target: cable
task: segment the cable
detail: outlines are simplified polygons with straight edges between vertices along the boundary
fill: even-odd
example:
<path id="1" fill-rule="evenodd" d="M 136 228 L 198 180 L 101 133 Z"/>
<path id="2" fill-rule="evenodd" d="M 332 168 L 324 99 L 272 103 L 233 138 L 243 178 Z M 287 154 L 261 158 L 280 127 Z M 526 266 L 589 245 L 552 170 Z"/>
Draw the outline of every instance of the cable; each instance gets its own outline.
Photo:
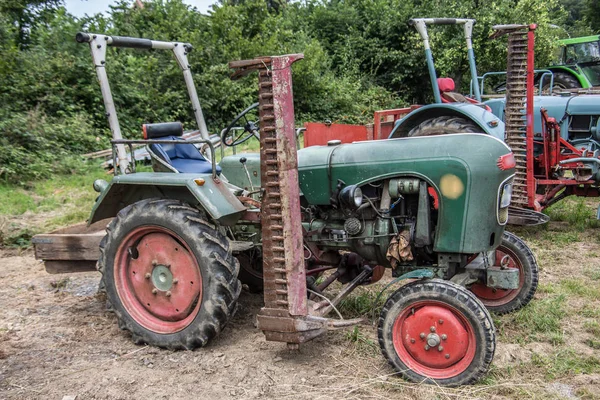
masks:
<path id="1" fill-rule="evenodd" d="M 328 302 L 336 313 L 337 313 L 341 320 L 345 320 L 344 319 L 342 315 L 339 311 L 328 298 L 323 295 L 316 292 L 312 290 L 307 288 L 307 291 L 310 293 L 322 298 Z"/>

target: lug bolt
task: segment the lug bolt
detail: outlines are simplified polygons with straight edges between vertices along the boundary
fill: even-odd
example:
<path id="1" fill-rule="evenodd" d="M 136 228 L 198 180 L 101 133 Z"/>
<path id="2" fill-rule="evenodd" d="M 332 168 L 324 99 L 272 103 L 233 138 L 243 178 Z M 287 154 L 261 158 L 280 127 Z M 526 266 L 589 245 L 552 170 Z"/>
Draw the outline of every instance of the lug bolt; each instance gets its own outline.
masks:
<path id="1" fill-rule="evenodd" d="M 429 345 L 425 345 L 424 347 L 425 351 L 427 351 L 431 348 L 430 347 Z"/>
<path id="2" fill-rule="evenodd" d="M 415 339 L 413 338 L 412 337 L 410 341 L 412 341 L 410 342 L 414 344 L 415 343 Z"/>
<path id="3" fill-rule="evenodd" d="M 158 264 L 157 260 L 153 260 L 152 263 L 153 266 L 159 265 Z"/>
<path id="4" fill-rule="evenodd" d="M 425 333 L 420 333 L 420 335 L 419 335 L 421 339 L 425 339 Z"/>
<path id="5" fill-rule="evenodd" d="M 150 273 L 146 273 L 145 275 L 145 279 L 150 279 L 151 278 L 151 274 Z"/>
<path id="6" fill-rule="evenodd" d="M 439 324 L 443 324 L 444 321 L 441 319 L 439 320 Z"/>
<path id="7" fill-rule="evenodd" d="M 436 332 L 436 328 L 433 326 L 431 326 L 430 329 L 431 332 Z"/>
<path id="8" fill-rule="evenodd" d="M 447 353 L 445 356 L 446 359 L 449 359 L 450 357 L 449 353 L 448 355 Z"/>
<path id="9" fill-rule="evenodd" d="M 170 297 L 171 295 L 171 291 L 167 291 L 166 294 L 167 297 Z"/>
<path id="10" fill-rule="evenodd" d="M 173 279 L 173 282 L 171 283 L 176 284 L 178 283 L 178 279 Z"/>
<path id="11" fill-rule="evenodd" d="M 446 334 L 442 334 L 441 337 L 442 340 L 446 340 L 447 339 L 447 335 Z"/>
<path id="12" fill-rule="evenodd" d="M 152 293 L 156 295 L 158 292 L 159 291 L 155 288 L 153 288 L 152 291 Z"/>
<path id="13" fill-rule="evenodd" d="M 170 264 L 166 264 L 166 266 L 165 264 L 166 268 L 169 268 L 170 270 L 171 266 Z"/>
<path id="14" fill-rule="evenodd" d="M 441 346 L 438 346 L 438 351 L 441 352 L 444 350 L 443 346 L 439 345 Z"/>

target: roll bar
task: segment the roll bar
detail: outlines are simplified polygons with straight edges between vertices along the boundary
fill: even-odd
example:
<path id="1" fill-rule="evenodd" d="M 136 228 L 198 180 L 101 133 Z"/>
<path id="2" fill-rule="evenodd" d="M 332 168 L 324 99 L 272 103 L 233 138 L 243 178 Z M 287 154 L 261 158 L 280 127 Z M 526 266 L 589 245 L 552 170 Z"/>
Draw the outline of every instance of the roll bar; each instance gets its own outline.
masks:
<path id="1" fill-rule="evenodd" d="M 148 39 L 107 35 L 94 33 L 78 32 L 74 39 L 79 43 L 88 43 L 90 48 L 97 75 L 100 85 L 109 124 L 111 129 L 113 140 L 118 141 L 123 140 L 112 95 L 105 67 L 106 61 L 106 47 L 112 47 L 147 49 L 172 50 L 178 64 L 182 71 L 200 134 L 204 140 L 209 140 L 209 135 L 194 83 L 187 56 L 193 49 L 192 45 L 188 43 L 156 41 Z M 125 149 L 124 144 L 116 143 L 120 173 L 127 173 L 131 171 Z M 207 158 L 213 159 L 214 155 L 211 147 L 211 153 Z"/>
<path id="2" fill-rule="evenodd" d="M 117 36 L 100 35 L 96 34 L 82 32 L 78 32 L 75 39 L 79 43 L 88 43 L 95 39 L 99 36 L 103 37 L 108 46 L 115 47 L 146 49 L 162 49 L 171 50 L 178 46 L 180 43 L 176 42 L 172 42 L 156 41 L 148 39 L 140 38 Z M 189 43 L 181 43 L 185 50 L 189 54 L 193 50 L 193 46 Z"/>
<path id="3" fill-rule="evenodd" d="M 467 52 L 472 80 L 474 83 L 474 90 L 476 99 L 481 102 L 481 94 L 477 79 L 477 74 L 475 61 L 475 57 L 472 44 L 472 32 L 476 19 L 444 18 L 415 18 L 409 20 L 409 25 L 414 26 L 422 38 L 425 49 L 427 62 L 432 86 L 436 103 L 442 103 L 439 91 L 433 58 L 430 47 L 427 29 L 427 24 L 434 25 L 464 25 L 464 31 L 467 47 Z"/>

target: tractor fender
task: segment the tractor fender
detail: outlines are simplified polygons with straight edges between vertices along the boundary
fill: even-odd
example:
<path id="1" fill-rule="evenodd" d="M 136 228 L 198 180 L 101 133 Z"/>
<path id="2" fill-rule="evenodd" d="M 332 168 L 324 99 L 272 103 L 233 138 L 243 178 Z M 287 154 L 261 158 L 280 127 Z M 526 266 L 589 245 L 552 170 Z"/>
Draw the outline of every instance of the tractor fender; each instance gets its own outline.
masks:
<path id="1" fill-rule="evenodd" d="M 552 72 L 563 72 L 572 75 L 580 84 L 582 88 L 588 88 L 593 86 L 588 80 L 586 76 L 582 73 L 576 70 L 574 65 L 573 67 L 563 66 L 552 66 L 545 68 Z"/>
<path id="2" fill-rule="evenodd" d="M 145 172 L 115 176 L 111 182 L 95 186 L 100 188 L 101 192 L 93 207 L 88 223 L 91 224 L 100 220 L 116 216 L 119 211 L 129 205 L 147 198 L 176 199 L 204 210 L 211 218 L 223 225 L 234 225 L 246 209 L 236 196 L 232 193 L 228 184 L 221 179 L 213 179 L 212 174 L 164 173 Z"/>
<path id="3" fill-rule="evenodd" d="M 405 117 L 397 121 L 389 137 L 394 138 L 406 137 L 410 130 L 427 120 L 443 116 L 452 116 L 461 117 L 471 121 L 481 128 L 483 132 L 492 136 L 502 141 L 504 140 L 504 124 L 500 119 L 490 112 L 477 105 L 462 103 L 452 103 L 450 104 L 433 104 L 421 107 L 413 111 Z"/>

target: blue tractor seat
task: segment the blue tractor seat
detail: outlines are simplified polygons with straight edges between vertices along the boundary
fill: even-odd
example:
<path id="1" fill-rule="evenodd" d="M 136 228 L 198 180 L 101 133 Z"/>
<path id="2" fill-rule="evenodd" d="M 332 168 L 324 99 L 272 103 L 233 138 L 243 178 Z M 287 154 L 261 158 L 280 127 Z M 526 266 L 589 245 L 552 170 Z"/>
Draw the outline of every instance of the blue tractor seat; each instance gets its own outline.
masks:
<path id="1" fill-rule="evenodd" d="M 179 122 L 169 122 L 171 123 L 143 124 L 144 139 L 149 140 L 170 140 L 174 142 L 173 144 L 149 144 L 147 148 L 153 160 L 153 168 L 154 166 L 154 161 L 158 161 L 160 165 L 154 170 L 171 170 L 171 172 L 186 173 L 212 173 L 212 166 L 211 162 L 207 160 L 193 144 L 186 143 L 182 137 L 183 133 L 183 125 Z M 217 165 L 216 170 L 217 174 L 221 174 L 221 168 Z"/>

